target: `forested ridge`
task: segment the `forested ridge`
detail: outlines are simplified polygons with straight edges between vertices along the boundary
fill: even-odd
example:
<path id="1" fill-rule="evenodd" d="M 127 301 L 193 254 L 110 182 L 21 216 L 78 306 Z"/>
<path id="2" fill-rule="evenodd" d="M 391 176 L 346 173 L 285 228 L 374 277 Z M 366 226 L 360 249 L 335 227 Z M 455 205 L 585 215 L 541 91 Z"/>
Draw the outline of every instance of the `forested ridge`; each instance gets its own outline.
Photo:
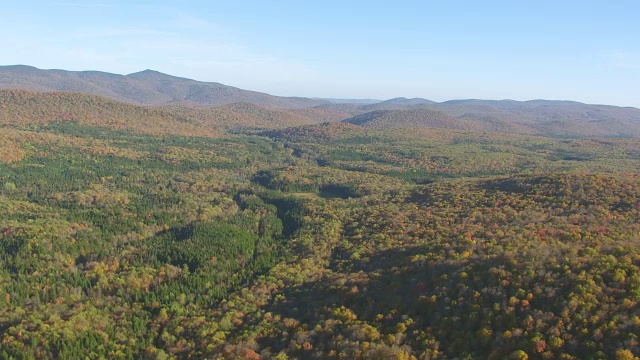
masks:
<path id="1" fill-rule="evenodd" d="M 343 121 L 380 129 L 396 129 L 437 128 L 540 135 L 554 137 L 582 138 L 587 137 L 640 137 L 640 109 L 634 108 L 580 103 L 571 101 L 535 100 L 530 101 L 461 99 L 438 102 L 420 98 L 395 98 L 384 101 L 370 100 L 326 99 L 276 96 L 237 88 L 219 83 L 198 81 L 147 70 L 125 75 L 94 71 L 46 70 L 24 65 L 0 66 L 0 100 L 11 99 L 11 103 L 0 103 L 0 121 L 45 121 L 60 119 L 74 120 L 93 125 L 104 125 L 108 121 L 111 127 L 115 126 L 162 135 L 176 133 L 191 136 L 216 136 L 216 130 L 236 130 L 240 128 L 281 128 L 327 122 Z M 17 93 L 26 93 L 30 101 L 13 108 Z M 12 116 L 4 117 L 4 105 L 10 110 Z M 182 126 L 170 126 L 171 120 L 177 120 Z M 197 133 L 198 129 L 207 133 Z"/>
<path id="2" fill-rule="evenodd" d="M 0 359 L 90 358 L 159 359 L 211 358 L 216 359 L 634 359 L 640 357 L 640 174 L 640 139 L 557 138 L 455 129 L 376 129 L 341 122 L 289 127 L 291 113 L 257 109 L 251 104 L 228 106 L 225 111 L 251 111 L 265 121 L 230 132 L 197 116 L 203 109 L 165 109 L 147 109 L 86 95 L 60 94 L 35 95 L 13 90 L 14 101 L 4 98 L 0 140 Z M 34 110 L 58 107 L 60 99 L 76 101 L 72 116 L 49 112 L 34 122 Z M 325 115 L 317 109 L 302 111 L 312 124 Z"/>
<path id="3" fill-rule="evenodd" d="M 116 74 L 98 71 L 86 71 L 46 70 L 24 65 L 0 66 L 0 89 L 17 89 L 33 91 L 62 92 L 78 92 L 95 95 L 138 105 L 180 105 L 198 107 L 205 107 L 244 102 L 249 102 L 263 106 L 279 108 L 304 108 L 314 106 L 325 102 L 307 98 L 273 96 L 265 93 L 246 90 L 214 82 L 203 82 L 170 75 L 149 69 L 126 75 Z"/>

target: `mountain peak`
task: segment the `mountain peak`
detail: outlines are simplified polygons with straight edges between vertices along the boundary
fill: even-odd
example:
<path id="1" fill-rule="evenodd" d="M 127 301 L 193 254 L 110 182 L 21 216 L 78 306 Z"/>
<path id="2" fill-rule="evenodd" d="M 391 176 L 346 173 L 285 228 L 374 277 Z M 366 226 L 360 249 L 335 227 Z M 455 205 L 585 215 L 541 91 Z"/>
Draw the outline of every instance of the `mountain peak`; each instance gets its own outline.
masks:
<path id="1" fill-rule="evenodd" d="M 19 65 L 21 64 L 17 65 L 12 65 L 0 66 L 0 71 L 5 71 L 20 74 L 32 73 L 33 72 L 41 70 L 37 68 L 32 66 L 24 65 Z"/>
<path id="2" fill-rule="evenodd" d="M 146 69 L 144 70 L 126 75 L 128 77 L 157 77 L 175 77 L 155 70 L 150 69 Z"/>
<path id="3" fill-rule="evenodd" d="M 79 92 L 92 94 L 135 104 L 156 105 L 183 105 L 199 107 L 216 106 L 240 102 L 252 103 L 262 107 L 275 108 L 296 109 L 317 106 L 326 102 L 304 98 L 295 98 L 275 96 L 263 93 L 241 89 L 214 82 L 202 82 L 195 80 L 166 74 L 155 70 L 149 69 L 125 75 L 96 71 L 45 70 L 23 65 L 12 65 L 10 66 L 0 66 L 0 89 L 23 89 L 35 91 L 48 91 Z"/>

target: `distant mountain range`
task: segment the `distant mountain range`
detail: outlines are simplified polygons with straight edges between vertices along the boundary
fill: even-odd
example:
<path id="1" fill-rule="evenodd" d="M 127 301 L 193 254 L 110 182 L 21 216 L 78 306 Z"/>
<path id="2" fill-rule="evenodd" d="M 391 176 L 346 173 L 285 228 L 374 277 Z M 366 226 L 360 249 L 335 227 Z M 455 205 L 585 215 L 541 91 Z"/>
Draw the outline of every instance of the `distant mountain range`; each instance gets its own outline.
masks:
<path id="1" fill-rule="evenodd" d="M 432 105 L 428 108 L 442 111 L 460 119 L 466 119 L 483 122 L 501 127 L 508 126 L 501 131 L 532 133 L 549 136 L 584 137 L 600 136 L 605 137 L 640 137 L 640 109 L 629 107 L 617 107 L 613 106 L 584 104 L 579 102 L 539 100 L 525 101 L 503 100 L 499 101 L 489 100 L 456 100 Z"/>
<path id="2" fill-rule="evenodd" d="M 325 101 L 330 103 L 341 104 L 360 104 L 364 105 L 369 104 L 373 104 L 378 103 L 383 101 L 384 100 L 368 99 L 347 99 L 327 98 L 312 98 L 316 100 Z"/>
<path id="3" fill-rule="evenodd" d="M 372 111 L 357 115 L 343 121 L 363 126 L 379 128 L 446 128 L 482 131 L 492 131 L 562 137 L 640 137 L 640 110 L 635 108 L 626 108 L 602 105 L 591 105 L 574 102 L 537 100 L 521 102 L 509 100 L 499 101 L 473 100 L 458 100 L 441 103 L 427 104 L 400 109 Z"/>
<path id="4" fill-rule="evenodd" d="M 194 80 L 172 76 L 151 70 L 147 70 L 127 75 L 121 75 L 96 71 L 85 71 L 43 70 L 28 66 L 20 65 L 13 66 L 0 66 L 0 89 L 20 89 L 36 91 L 47 91 L 82 92 L 107 97 L 115 100 L 143 105 L 179 105 L 209 107 L 241 102 L 245 102 L 267 107 L 282 108 L 306 108 L 316 106 L 327 102 L 308 98 L 288 97 L 280 97 L 258 92 L 239 89 L 234 87 L 212 82 L 201 82 Z"/>
<path id="5" fill-rule="evenodd" d="M 530 101 L 498 100 L 453 100 L 440 103 L 421 98 L 396 98 L 384 101 L 369 99 L 327 99 L 275 96 L 211 82 L 202 82 L 173 76 L 150 70 L 124 75 L 93 71 L 43 70 L 28 66 L 16 65 L 12 66 L 0 66 L 0 89 L 21 89 L 39 92 L 74 92 L 76 95 L 56 95 L 57 102 L 48 98 L 44 99 L 32 94 L 38 109 L 47 118 L 76 109 L 76 113 L 89 114 L 86 102 L 78 103 L 71 98 L 91 94 L 111 99 L 91 100 L 102 105 L 102 113 L 106 118 L 117 116 L 106 111 L 110 106 L 119 109 L 125 108 L 112 100 L 142 106 L 152 106 L 169 119 L 179 117 L 207 127 L 208 131 L 252 127 L 270 129 L 307 125 L 325 122 L 343 122 L 371 128 L 437 128 L 514 133 L 562 137 L 640 137 L 640 108 L 592 105 L 569 101 L 534 100 Z M 0 109 L 0 117 L 4 116 L 4 122 L 10 121 L 6 110 Z M 4 102 L 12 92 L 0 91 L 0 96 Z M 139 108 L 135 108 L 134 113 L 145 113 Z M 123 116 L 132 122 L 136 117 Z"/>

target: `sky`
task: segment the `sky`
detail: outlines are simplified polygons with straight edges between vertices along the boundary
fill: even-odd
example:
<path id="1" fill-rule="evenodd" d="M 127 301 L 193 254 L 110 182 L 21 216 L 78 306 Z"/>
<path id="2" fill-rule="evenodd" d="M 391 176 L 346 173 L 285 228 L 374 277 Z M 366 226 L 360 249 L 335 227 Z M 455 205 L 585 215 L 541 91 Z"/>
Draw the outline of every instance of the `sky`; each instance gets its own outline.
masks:
<path id="1" fill-rule="evenodd" d="M 124 74 L 151 69 L 178 76 L 286 96 L 386 99 L 396 97 L 422 97 L 438 101 L 469 98 L 526 100 L 543 98 L 640 107 L 640 1 L 545 0 L 475 1 L 448 0 L 430 1 L 269 0 L 149 1 L 94 0 L 0 1 L 2 8 L 0 65 L 26 64 L 45 69 L 95 70 Z"/>

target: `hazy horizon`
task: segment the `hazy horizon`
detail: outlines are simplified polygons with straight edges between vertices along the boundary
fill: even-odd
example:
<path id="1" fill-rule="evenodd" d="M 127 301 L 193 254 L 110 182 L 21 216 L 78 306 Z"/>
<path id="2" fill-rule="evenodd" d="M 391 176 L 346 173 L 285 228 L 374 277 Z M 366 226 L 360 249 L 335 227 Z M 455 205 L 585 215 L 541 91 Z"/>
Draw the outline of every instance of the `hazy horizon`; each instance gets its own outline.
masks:
<path id="1" fill-rule="evenodd" d="M 522 102 L 533 101 L 543 101 L 572 102 L 584 103 L 577 100 L 569 99 L 537 98 L 532 99 L 494 98 L 481 98 L 475 97 L 473 98 L 455 98 L 439 100 L 424 98 L 423 99 L 434 101 L 438 103 L 453 101 L 472 101 L 476 100 L 499 101 L 518 101 Z M 361 101 L 382 102 L 402 98 L 408 99 L 423 98 L 418 96 L 407 96 L 400 95 L 387 98 L 378 99 L 366 98 L 349 98 L 331 97 L 307 96 L 307 98 L 321 100 L 335 100 L 341 102 L 348 103 L 348 100 L 357 101 Z M 154 69 L 145 69 L 128 73 L 114 73 L 97 69 L 79 70 L 73 70 L 58 68 L 45 69 L 34 67 L 41 70 L 55 70 L 85 72 L 92 72 L 94 71 L 108 73 L 125 76 L 145 71 L 152 71 L 161 72 Z M 640 107 L 632 106 L 616 105 L 604 103 L 585 103 L 583 104 L 592 105 L 614 106 L 636 108 L 640 109 Z M 0 64 L 0 67 L 7 66 L 22 66 L 35 67 L 28 64 Z M 291 97 L 299 97 L 299 95 L 281 95 L 264 92 L 271 95 Z M 203 81 L 196 78 L 186 78 L 186 79 L 198 81 Z M 180 77 L 173 74 L 171 74 L 160 72 L 166 75 Z M 232 84 L 221 84 L 227 86 L 238 87 Z M 257 91 L 253 89 L 241 88 L 242 90 Z M 218 83 L 217 81 L 210 81 Z"/>
<path id="2" fill-rule="evenodd" d="M 439 3 L 404 1 L 390 6 L 386 3 L 355 1 L 344 4 L 334 1 L 310 4 L 285 1 L 265 3 L 254 1 L 210 3 L 196 0 L 187 4 L 168 1 L 130 3 L 106 1 L 9 3 L 4 5 L 5 19 L 0 26 L 8 45 L 0 55 L 0 64 L 25 64 L 43 69 L 92 70 L 123 74 L 153 69 L 167 74 L 283 96 L 350 99 L 426 98 L 439 102 L 454 99 L 568 100 L 594 104 L 640 107 L 635 91 L 640 77 L 640 48 L 636 36 L 640 28 L 634 17 L 640 5 L 629 1 L 606 4 L 594 1 L 538 2 L 532 5 L 514 4 L 508 1 Z"/>

